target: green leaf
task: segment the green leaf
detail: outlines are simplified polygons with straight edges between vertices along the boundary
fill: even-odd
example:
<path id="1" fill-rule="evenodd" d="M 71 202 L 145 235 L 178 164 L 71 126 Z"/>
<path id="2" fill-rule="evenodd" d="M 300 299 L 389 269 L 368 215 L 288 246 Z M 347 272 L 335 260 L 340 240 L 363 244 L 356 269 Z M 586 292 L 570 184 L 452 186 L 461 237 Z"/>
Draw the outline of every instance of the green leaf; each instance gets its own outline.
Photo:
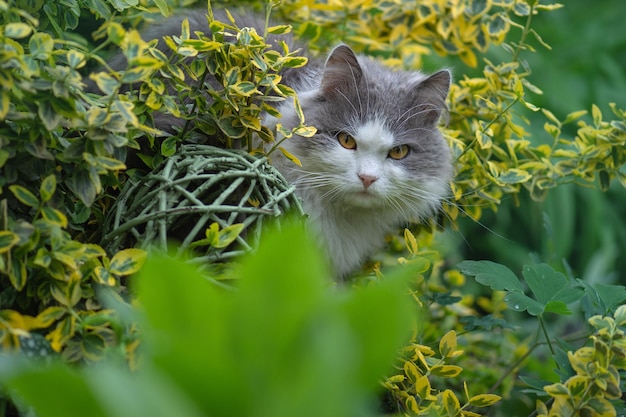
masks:
<path id="1" fill-rule="evenodd" d="M 505 301 L 509 307 L 516 311 L 528 311 L 529 315 L 538 316 L 544 312 L 544 305 L 520 292 L 516 292 L 512 291 L 507 293 L 505 297 Z"/>
<path id="2" fill-rule="evenodd" d="M 544 312 L 549 312 L 563 315 L 567 315 L 571 314 L 571 311 L 570 311 L 565 303 L 561 301 L 556 301 L 552 300 L 545 304 L 544 308 Z"/>
<path id="3" fill-rule="evenodd" d="M 545 305 L 549 301 L 553 299 L 554 295 L 569 285 L 569 280 L 561 273 L 554 270 L 550 265 L 543 263 L 544 264 L 532 265 L 524 265 L 522 272 L 526 282 L 534 295 L 539 302 Z"/>
<path id="4" fill-rule="evenodd" d="M 170 136 L 162 142 L 161 147 L 161 154 L 166 157 L 168 157 L 174 155 L 176 151 L 178 142 L 178 138 L 175 136 Z"/>
<path id="5" fill-rule="evenodd" d="M 90 207 L 93 203 L 97 194 L 97 185 L 91 181 L 91 177 L 88 171 L 82 168 L 74 169 L 70 177 L 66 179 L 66 183 L 70 189 L 81 201 L 86 207 Z"/>
<path id="6" fill-rule="evenodd" d="M 15 197 L 22 203 L 30 207 L 35 207 L 39 206 L 39 201 L 36 196 L 23 186 L 16 185 L 12 185 L 8 187 Z"/>
<path id="7" fill-rule="evenodd" d="M 0 357 L 0 380 L 13 391 L 19 395 L 20 399 L 26 402 L 39 417 L 74 416 L 109 417 L 110 416 L 100 404 L 95 393 L 91 390 L 85 380 L 79 375 L 77 371 L 58 363 L 45 365 L 38 363 L 24 361 L 19 358 L 8 356 Z"/>
<path id="8" fill-rule="evenodd" d="M 147 257 L 147 252 L 141 249 L 133 248 L 128 249 L 116 253 L 111 260 L 109 271 L 114 274 L 123 276 L 132 274 L 138 272 L 143 265 Z"/>
<path id="9" fill-rule="evenodd" d="M 456 265 L 460 272 L 466 275 L 474 276 L 477 282 L 490 287 L 494 290 L 506 290 L 523 292 L 523 288 L 521 283 L 515 274 L 506 266 L 489 261 L 473 261 L 467 260 Z"/>
<path id="10" fill-rule="evenodd" d="M 51 199 L 55 192 L 57 183 L 55 174 L 52 174 L 44 178 L 40 187 L 40 194 L 42 202 L 46 202 Z"/>
<path id="11" fill-rule="evenodd" d="M 57 112 L 49 101 L 40 101 L 38 104 L 38 115 L 47 130 L 51 131 L 55 129 L 59 126 L 62 119 L 61 115 Z"/>

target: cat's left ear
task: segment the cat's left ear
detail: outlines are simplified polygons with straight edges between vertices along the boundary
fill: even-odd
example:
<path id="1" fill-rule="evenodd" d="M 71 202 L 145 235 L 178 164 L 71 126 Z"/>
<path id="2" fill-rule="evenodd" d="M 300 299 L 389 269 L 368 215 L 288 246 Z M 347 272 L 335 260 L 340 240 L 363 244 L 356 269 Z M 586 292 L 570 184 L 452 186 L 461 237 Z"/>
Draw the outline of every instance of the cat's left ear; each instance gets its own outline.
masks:
<path id="1" fill-rule="evenodd" d="M 358 88 L 363 72 L 354 51 L 346 45 L 340 45 L 333 49 L 326 61 L 321 82 L 321 89 L 324 95 L 328 97 L 333 97 L 342 92 L 344 93 L 348 90 Z"/>
<path id="2" fill-rule="evenodd" d="M 415 91 L 416 96 L 416 100 L 422 108 L 423 120 L 430 124 L 436 124 L 446 108 L 445 100 L 448 94 L 452 78 L 451 71 L 444 69 L 432 74 L 418 84 Z"/>

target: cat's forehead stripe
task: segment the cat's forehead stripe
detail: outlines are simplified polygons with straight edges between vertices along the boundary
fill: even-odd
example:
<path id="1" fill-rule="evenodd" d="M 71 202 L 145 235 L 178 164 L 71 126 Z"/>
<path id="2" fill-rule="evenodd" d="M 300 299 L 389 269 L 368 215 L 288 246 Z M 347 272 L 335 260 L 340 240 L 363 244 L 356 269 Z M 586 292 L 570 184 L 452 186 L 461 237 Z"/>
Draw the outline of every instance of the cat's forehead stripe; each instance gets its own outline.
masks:
<path id="1" fill-rule="evenodd" d="M 370 120 L 359 127 L 356 132 L 356 138 L 360 147 L 366 147 L 370 149 L 382 148 L 387 149 L 393 146 L 394 142 L 394 136 L 386 127 L 384 123 L 380 120 Z"/>

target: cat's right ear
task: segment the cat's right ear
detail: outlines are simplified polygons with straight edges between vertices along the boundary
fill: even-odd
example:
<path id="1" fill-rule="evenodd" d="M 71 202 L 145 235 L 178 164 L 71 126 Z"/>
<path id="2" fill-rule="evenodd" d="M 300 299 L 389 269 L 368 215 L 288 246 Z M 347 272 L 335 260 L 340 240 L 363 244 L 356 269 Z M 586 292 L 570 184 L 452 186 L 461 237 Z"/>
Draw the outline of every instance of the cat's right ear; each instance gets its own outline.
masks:
<path id="1" fill-rule="evenodd" d="M 321 84 L 321 89 L 324 95 L 331 98 L 348 89 L 357 89 L 363 74 L 361 67 L 358 62 L 356 55 L 351 48 L 346 45 L 339 45 L 333 49 L 327 59 L 324 69 Z"/>

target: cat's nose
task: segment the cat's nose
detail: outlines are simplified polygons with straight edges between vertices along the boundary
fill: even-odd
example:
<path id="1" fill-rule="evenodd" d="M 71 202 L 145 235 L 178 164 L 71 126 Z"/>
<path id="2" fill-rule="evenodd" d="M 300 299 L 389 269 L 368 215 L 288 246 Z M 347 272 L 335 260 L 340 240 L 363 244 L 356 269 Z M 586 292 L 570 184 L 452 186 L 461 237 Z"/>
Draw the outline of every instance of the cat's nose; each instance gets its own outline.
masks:
<path id="1" fill-rule="evenodd" d="M 361 174 L 358 175 L 365 188 L 367 188 L 373 184 L 378 178 L 379 177 L 369 175 Z"/>

